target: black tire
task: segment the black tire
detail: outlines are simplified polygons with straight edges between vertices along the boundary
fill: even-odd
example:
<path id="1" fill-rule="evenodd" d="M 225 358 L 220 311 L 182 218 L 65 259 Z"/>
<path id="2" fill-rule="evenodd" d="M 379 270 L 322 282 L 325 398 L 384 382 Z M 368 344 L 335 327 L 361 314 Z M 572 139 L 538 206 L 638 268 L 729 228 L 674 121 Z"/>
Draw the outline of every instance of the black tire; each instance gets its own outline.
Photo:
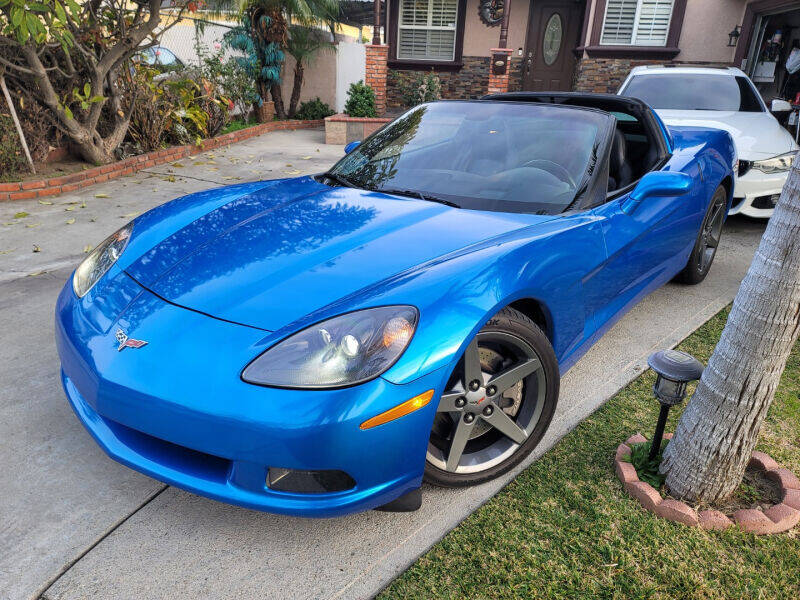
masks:
<path id="1" fill-rule="evenodd" d="M 489 424 L 487 430 L 476 439 L 470 438 L 467 444 L 486 444 L 483 440 L 489 433 L 498 437 L 495 444 L 503 443 L 509 447 L 503 452 L 510 454 L 500 462 L 478 471 L 467 473 L 458 473 L 446 469 L 448 458 L 444 450 L 435 446 L 437 439 L 441 447 L 442 439 L 435 434 L 436 420 L 432 431 L 424 477 L 425 481 L 442 487 L 460 487 L 478 484 L 495 478 L 509 471 L 531 453 L 541 440 L 551 421 L 557 404 L 560 384 L 559 368 L 552 346 L 544 333 L 534 322 L 518 311 L 508 307 L 503 309 L 482 328 L 473 341 L 478 349 L 483 377 L 489 377 L 485 390 L 487 394 L 491 392 L 492 377 L 504 376 L 510 381 L 512 370 L 516 371 L 534 359 L 523 358 L 493 375 L 484 373 L 484 355 L 496 353 L 495 339 L 511 340 L 534 352 L 541 367 L 524 377 L 506 391 L 498 391 L 495 396 L 485 396 L 486 404 L 469 402 L 462 410 L 473 411 L 473 420 L 483 422 L 493 417 L 484 417 L 491 403 L 492 410 L 509 415 L 506 411 L 516 409 L 513 421 L 521 427 L 528 427 L 527 439 L 517 444 L 502 432 L 493 428 L 499 426 Z M 460 392 L 448 386 L 451 393 L 442 394 L 436 418 L 449 419 L 452 427 L 449 451 L 452 447 L 456 429 L 462 417 L 466 420 L 466 412 L 454 413 L 441 408 L 446 396 L 461 394 L 470 395 L 466 388 L 466 369 L 460 377 L 459 370 L 465 367 L 471 343 L 451 378 L 451 385 L 454 381 L 465 382 L 455 386 L 465 391 Z M 519 398 L 515 407 L 501 406 L 510 399 L 505 395 L 513 390 Z M 438 466 L 433 461 L 431 450 L 443 453 Z M 531 415 L 526 426 L 519 423 L 526 415 Z M 464 455 L 470 456 L 467 445 L 463 451 Z M 502 420 L 506 418 L 503 414 L 494 414 Z M 464 468 L 456 462 L 456 469 Z"/>
<path id="2" fill-rule="evenodd" d="M 708 208 L 691 254 L 684 269 L 675 277 L 676 281 L 690 285 L 696 285 L 704 280 L 710 269 L 716 254 L 722 231 L 727 203 L 727 190 L 721 184 L 715 191 Z"/>

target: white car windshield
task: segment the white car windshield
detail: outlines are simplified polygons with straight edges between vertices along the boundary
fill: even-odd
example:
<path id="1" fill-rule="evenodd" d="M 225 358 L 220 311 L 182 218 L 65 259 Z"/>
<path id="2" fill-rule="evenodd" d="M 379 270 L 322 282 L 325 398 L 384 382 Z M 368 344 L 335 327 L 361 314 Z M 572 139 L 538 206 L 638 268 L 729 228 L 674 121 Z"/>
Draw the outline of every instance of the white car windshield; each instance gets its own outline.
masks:
<path id="1" fill-rule="evenodd" d="M 641 99 L 655 109 L 670 110 L 698 110 L 748 112 L 764 112 L 755 92 L 747 79 L 741 76 L 702 74 L 675 73 L 671 74 L 637 75 L 632 77 L 621 93 L 625 96 Z"/>

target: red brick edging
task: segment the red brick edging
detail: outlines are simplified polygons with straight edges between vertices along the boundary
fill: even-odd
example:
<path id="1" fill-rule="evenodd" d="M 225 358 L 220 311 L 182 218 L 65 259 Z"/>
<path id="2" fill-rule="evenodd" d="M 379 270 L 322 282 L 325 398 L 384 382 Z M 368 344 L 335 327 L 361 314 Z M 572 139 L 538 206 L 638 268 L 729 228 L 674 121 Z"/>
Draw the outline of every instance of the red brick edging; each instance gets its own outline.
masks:
<path id="1" fill-rule="evenodd" d="M 782 467 L 769 456 L 761 452 L 753 452 L 748 466 L 765 471 L 767 477 L 780 485 L 782 492 L 782 502 L 761 511 L 754 509 L 742 509 L 735 512 L 732 519 L 717 510 L 709 510 L 697 511 L 686 503 L 669 498 L 663 499 L 659 492 L 649 484 L 640 480 L 632 463 L 622 460 L 631 455 L 631 444 L 642 443 L 648 440 L 642 435 L 638 433 L 618 446 L 615 458 L 615 469 L 627 492 L 639 501 L 643 508 L 662 518 L 692 526 L 698 526 L 707 530 L 723 530 L 735 524 L 745 531 L 759 535 L 781 533 L 789 530 L 800 522 L 800 481 L 791 471 Z M 665 439 L 672 439 L 672 433 L 663 435 Z"/>
<path id="2" fill-rule="evenodd" d="M 114 163 L 91 168 L 72 174 L 51 178 L 8 183 L 0 183 L 0 201 L 18 200 L 45 197 L 73 191 L 98 183 L 130 174 L 143 169 L 167 163 L 209 150 L 241 141 L 272 131 L 301 129 L 317 127 L 324 124 L 323 120 L 300 121 L 294 120 L 265 122 L 264 123 L 205 140 L 198 144 L 192 144 L 171 147 L 128 158 Z"/>

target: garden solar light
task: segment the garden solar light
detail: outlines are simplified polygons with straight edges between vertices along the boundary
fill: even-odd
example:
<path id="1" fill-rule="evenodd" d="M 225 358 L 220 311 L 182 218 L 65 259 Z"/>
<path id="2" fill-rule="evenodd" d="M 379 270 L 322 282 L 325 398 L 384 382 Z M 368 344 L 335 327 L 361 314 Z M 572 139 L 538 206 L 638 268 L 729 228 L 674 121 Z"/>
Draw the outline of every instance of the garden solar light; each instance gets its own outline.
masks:
<path id="1" fill-rule="evenodd" d="M 658 375 L 653 388 L 654 394 L 661 405 L 660 411 L 654 437 L 652 442 L 649 457 L 652 461 L 659 452 L 666 422 L 670 408 L 682 402 L 686 396 L 686 389 L 688 383 L 699 379 L 703 371 L 703 365 L 694 357 L 684 352 L 669 349 L 656 352 L 648 358 L 648 365 Z"/>

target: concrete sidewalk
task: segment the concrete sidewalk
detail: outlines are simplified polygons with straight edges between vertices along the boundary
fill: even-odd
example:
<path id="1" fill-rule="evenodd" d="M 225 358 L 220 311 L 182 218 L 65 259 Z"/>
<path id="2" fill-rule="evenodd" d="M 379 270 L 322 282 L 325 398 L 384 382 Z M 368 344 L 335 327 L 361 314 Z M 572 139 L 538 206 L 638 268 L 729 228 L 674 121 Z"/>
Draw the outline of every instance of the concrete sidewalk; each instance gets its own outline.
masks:
<path id="1" fill-rule="evenodd" d="M 73 416 L 59 387 L 57 358 L 52 340 L 52 310 L 57 293 L 87 243 L 95 243 L 125 222 L 121 215 L 142 211 L 174 195 L 231 181 L 222 177 L 246 177 L 259 158 L 268 178 L 324 169 L 341 155 L 341 148 L 322 146 L 322 132 L 271 133 L 198 160 L 217 163 L 173 168 L 173 174 L 139 174 L 142 184 L 123 179 L 86 191 L 87 208 L 65 211 L 76 198 L 61 197 L 55 205 L 0 206 L 0 220 L 7 220 L 11 211 L 27 210 L 40 227 L 8 226 L 0 229 L 0 251 L 18 246 L 22 250 L 0 255 L 0 317 L 4 342 L 0 348 L 0 456 L 4 466 L 0 487 L 0 598 L 138 598 L 364 598 L 372 596 L 430 546 L 510 480 L 514 473 L 499 481 L 464 490 L 425 489 L 422 510 L 407 515 L 372 512 L 334 520 L 308 520 L 271 515 L 228 506 L 166 486 L 114 463 L 104 455 Z M 532 461 L 646 367 L 645 357 L 654 349 L 672 346 L 732 300 L 763 230 L 763 224 L 736 219 L 727 224 L 715 265 L 705 283 L 692 288 L 670 284 L 653 294 L 626 316 L 564 377 L 559 408 L 548 433 Z M 30 243 L 40 243 L 42 252 L 29 252 Z M 63 223 L 75 214 L 74 225 Z M 276 138 L 285 146 L 278 152 Z M 94 198 L 99 192 L 112 198 Z"/>

